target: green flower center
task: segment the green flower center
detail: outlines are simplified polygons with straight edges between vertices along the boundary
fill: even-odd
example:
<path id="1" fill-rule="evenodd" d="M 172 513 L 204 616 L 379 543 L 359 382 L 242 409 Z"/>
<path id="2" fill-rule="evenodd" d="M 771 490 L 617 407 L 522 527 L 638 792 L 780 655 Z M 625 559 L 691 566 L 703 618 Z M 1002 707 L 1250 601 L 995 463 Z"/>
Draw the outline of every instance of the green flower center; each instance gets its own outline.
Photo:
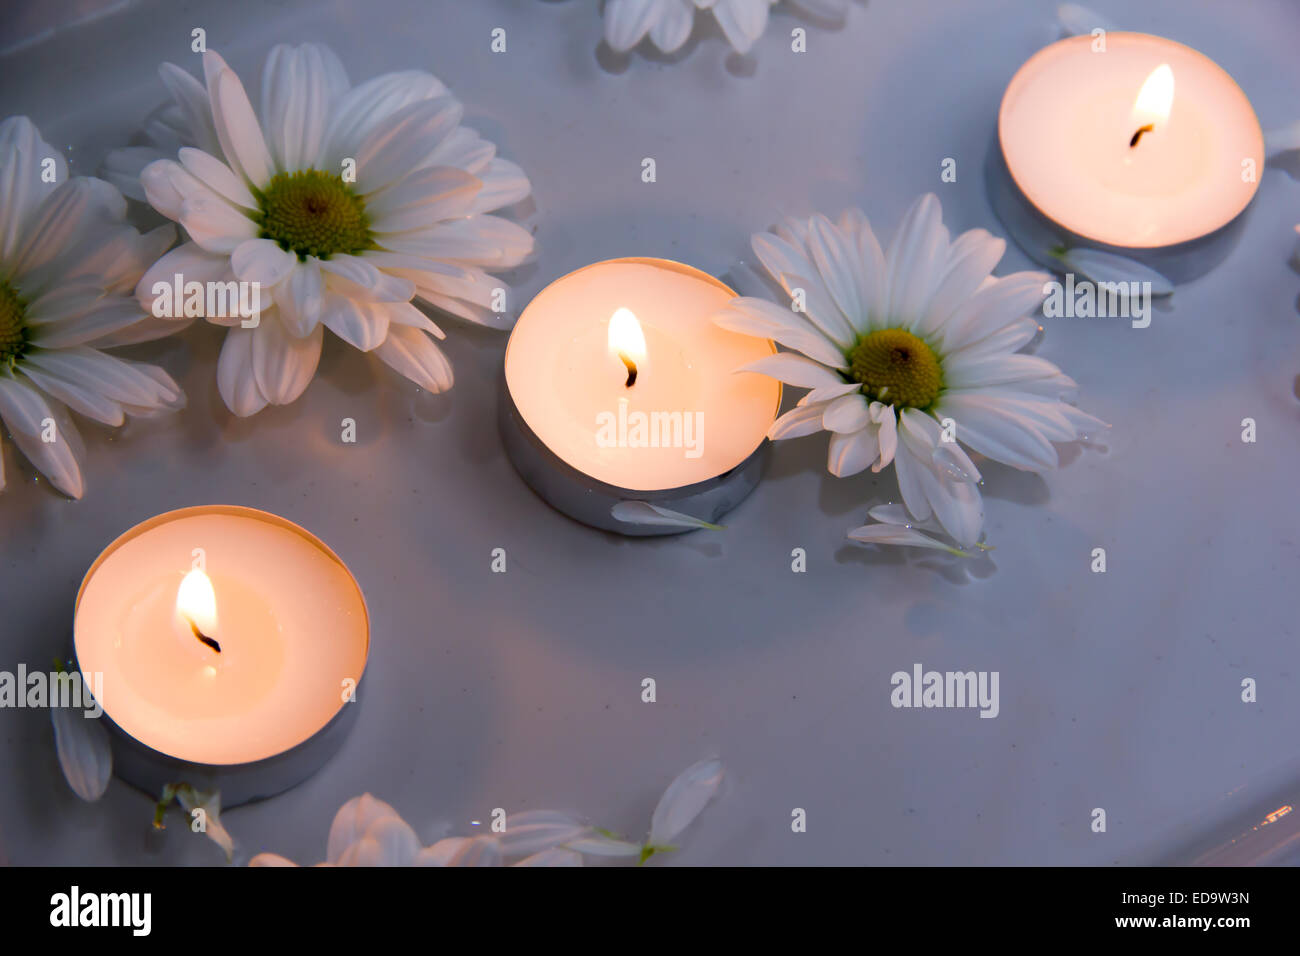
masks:
<path id="1" fill-rule="evenodd" d="M 891 328 L 873 331 L 859 338 L 847 354 L 850 379 L 859 383 L 863 394 L 869 399 L 896 406 L 928 409 L 938 398 L 943 386 L 942 367 L 933 349 L 920 338 L 902 329 Z"/>
<path id="2" fill-rule="evenodd" d="M 363 200 L 337 175 L 312 169 L 276 174 L 259 194 L 261 237 L 276 241 L 284 250 L 296 253 L 302 259 L 311 256 L 326 259 L 337 253 L 358 253 L 374 246 Z"/>
<path id="3" fill-rule="evenodd" d="M 0 365 L 12 368 L 26 350 L 27 342 L 25 303 L 14 288 L 6 280 L 0 280 Z"/>

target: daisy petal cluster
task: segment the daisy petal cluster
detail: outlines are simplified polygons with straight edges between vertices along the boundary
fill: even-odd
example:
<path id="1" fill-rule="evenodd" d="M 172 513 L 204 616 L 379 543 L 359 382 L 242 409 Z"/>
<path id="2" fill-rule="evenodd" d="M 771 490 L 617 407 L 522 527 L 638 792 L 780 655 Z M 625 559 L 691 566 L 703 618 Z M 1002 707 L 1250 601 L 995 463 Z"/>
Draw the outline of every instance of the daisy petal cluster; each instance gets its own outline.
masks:
<path id="1" fill-rule="evenodd" d="M 558 811 L 529 811 L 505 816 L 503 830 L 472 837 L 447 837 L 424 848 L 414 830 L 389 804 L 368 794 L 347 801 L 335 816 L 327 841 L 327 859 L 320 866 L 500 866 L 508 864 L 514 866 L 582 866 L 584 856 L 636 859 L 641 863 L 654 854 L 675 849 L 674 843 L 718 792 L 723 778 L 723 766 L 714 758 L 694 764 L 671 782 L 655 809 L 645 843 L 630 842 L 588 824 L 575 814 Z M 249 866 L 298 866 L 294 862 L 274 853 L 260 853 L 250 860 Z"/>
<path id="2" fill-rule="evenodd" d="M 77 450 L 79 439 L 68 410 L 110 426 L 122 425 L 126 416 L 148 416 L 182 407 L 185 399 L 177 384 L 160 368 L 115 357 L 103 350 L 156 338 L 173 330 L 174 324 L 154 322 L 131 294 L 140 275 L 174 240 L 174 227 L 167 225 L 143 235 L 125 221 L 126 204 L 119 191 L 101 179 L 68 176 L 66 163 L 25 116 L 0 121 L 0 416 L 16 446 L 57 489 L 74 499 L 83 496 L 84 481 Z M 0 458 L 0 489 L 4 484 L 3 464 Z"/>
<path id="3" fill-rule="evenodd" d="M 272 48 L 262 74 L 260 109 L 255 109 L 240 79 L 215 51 L 203 53 L 203 81 L 168 63 L 159 72 L 173 99 L 146 127 L 156 146 L 120 150 L 108 159 L 111 174 L 128 183 L 136 173 L 144 196 L 154 208 L 183 227 L 189 240 L 156 262 L 136 287 L 138 298 L 148 309 L 178 274 L 188 283 L 255 282 L 262 311 L 253 323 L 238 315 L 204 314 L 208 321 L 228 327 L 217 370 L 219 390 L 228 407 L 240 417 L 297 400 L 316 372 L 325 328 L 353 347 L 374 354 L 402 375 L 434 393 L 452 387 L 452 367 L 435 341 L 445 335 L 411 300 L 493 328 L 509 327 L 504 313 L 505 285 L 487 271 L 513 268 L 532 252 L 533 240 L 526 228 L 491 213 L 527 197 L 532 186 L 517 165 L 496 156 L 496 147 L 462 124 L 463 108 L 439 79 L 423 71 L 390 72 L 353 87 L 338 57 L 326 46 L 307 44 Z M 171 145 L 175 158 L 159 159 L 157 148 Z"/>
<path id="4" fill-rule="evenodd" d="M 792 299 L 788 308 L 762 298 L 735 298 L 714 320 L 727 329 L 772 339 L 789 349 L 743 367 L 809 390 L 794 409 L 779 417 L 768 434 L 773 440 L 829 432 L 828 470 L 839 477 L 894 466 L 902 498 L 914 524 L 932 519 L 962 550 L 976 545 L 984 525 L 980 471 L 965 449 L 1023 470 L 1042 472 L 1058 466 L 1056 443 L 1081 440 L 1108 426 L 1069 403 L 1077 386 L 1050 361 L 1020 352 L 1040 331 L 1034 316 L 1045 294 L 1046 273 L 1022 272 L 999 278 L 990 275 L 1005 250 L 1005 242 L 978 228 L 950 240 L 937 197 L 928 193 L 911 207 L 887 248 L 882 247 L 863 212 L 849 209 L 836 222 L 818 214 L 807 220 L 788 220 L 772 232 L 753 236 L 752 246 L 761 263 Z"/>
<path id="5" fill-rule="evenodd" d="M 605 39 L 610 48 L 621 53 L 633 49 L 647 36 L 656 48 L 665 53 L 674 52 L 686 43 L 693 29 L 697 11 L 708 10 L 714 17 L 733 48 L 740 53 L 747 53 L 766 28 L 771 6 L 778 0 L 607 0 L 604 16 Z"/>

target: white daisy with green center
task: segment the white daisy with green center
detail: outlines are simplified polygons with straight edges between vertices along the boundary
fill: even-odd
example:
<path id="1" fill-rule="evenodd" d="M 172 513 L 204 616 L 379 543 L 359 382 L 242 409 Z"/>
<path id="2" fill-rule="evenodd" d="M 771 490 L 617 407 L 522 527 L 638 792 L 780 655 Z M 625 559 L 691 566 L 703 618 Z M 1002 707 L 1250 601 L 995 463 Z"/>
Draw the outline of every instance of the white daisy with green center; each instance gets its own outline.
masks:
<path id="1" fill-rule="evenodd" d="M 229 281 L 259 282 L 263 310 L 256 328 L 243 328 L 240 316 L 207 316 L 209 321 L 229 327 L 218 365 L 218 387 L 228 407 L 240 417 L 296 400 L 311 381 L 319 361 L 324 327 L 361 351 L 372 351 L 391 367 L 429 391 L 442 392 L 453 384 L 452 368 L 435 341 L 445 335 L 411 299 L 479 324 L 508 329 L 512 321 L 501 308 L 509 289 L 487 271 L 513 268 L 533 250 L 529 231 L 490 212 L 523 200 L 532 188 L 519 167 L 496 156 L 494 146 L 460 123 L 464 109 L 437 78 L 420 70 L 386 74 L 352 88 L 341 62 L 326 46 L 273 47 L 263 71 L 260 119 L 237 76 L 214 51 L 203 55 L 204 83 L 169 63 L 159 70 L 173 100 L 146 125 L 155 146 L 119 150 L 108 158 L 106 174 L 130 188 L 133 178 L 154 208 L 183 226 L 190 239 L 151 267 L 136 289 L 141 303 L 152 309 L 155 283 Z M 157 147 L 172 148 L 176 159 L 161 159 Z"/>
<path id="2" fill-rule="evenodd" d="M 990 274 L 1004 252 L 1005 242 L 978 228 L 950 240 L 936 196 L 927 193 L 910 208 L 887 250 L 883 250 L 862 211 L 849 209 L 835 223 L 821 216 L 790 221 L 751 240 L 758 258 L 791 298 L 790 307 L 751 297 L 735 298 L 715 319 L 733 331 L 770 338 L 790 349 L 744 367 L 811 390 L 773 424 L 768 437 L 780 439 L 830 432 L 828 470 L 839 477 L 894 464 L 904 505 L 918 526 L 933 518 L 963 550 L 977 545 L 984 523 L 979 470 L 962 447 L 1023 470 L 1046 471 L 1058 466 L 1056 443 L 1080 440 L 1109 426 L 1069 404 L 1076 384 L 1048 360 L 1020 352 L 1040 330 L 1034 315 L 1045 294 L 1046 273 L 1024 272 L 998 278 Z M 882 543 L 916 543 L 893 533 L 877 538 Z"/>
<path id="3" fill-rule="evenodd" d="M 182 407 L 185 397 L 175 382 L 161 368 L 113 357 L 102 349 L 144 341 L 171 332 L 175 324 L 154 322 L 131 293 L 140 275 L 176 238 L 170 223 L 143 236 L 125 221 L 126 203 L 119 192 L 104 180 L 68 176 L 66 162 L 25 116 L 0 121 L 0 415 L 14 443 L 58 491 L 80 499 L 85 485 L 77 450 L 80 442 L 69 410 L 110 426 L 122 425 L 127 415 L 145 416 Z M 4 467 L 0 457 L 0 489 L 5 485 Z"/>

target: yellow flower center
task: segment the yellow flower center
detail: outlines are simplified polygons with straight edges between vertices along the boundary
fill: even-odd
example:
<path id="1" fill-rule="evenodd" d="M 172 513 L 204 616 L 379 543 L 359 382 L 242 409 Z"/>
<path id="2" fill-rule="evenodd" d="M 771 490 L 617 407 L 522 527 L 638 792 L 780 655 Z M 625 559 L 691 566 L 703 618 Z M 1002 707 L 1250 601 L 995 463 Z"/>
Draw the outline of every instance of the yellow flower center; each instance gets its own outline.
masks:
<path id="1" fill-rule="evenodd" d="M 259 194 L 261 237 L 276 241 L 284 250 L 296 253 L 301 260 L 309 256 L 325 259 L 336 253 L 358 253 L 374 246 L 363 200 L 336 174 L 310 169 L 276 174 Z"/>
<path id="2" fill-rule="evenodd" d="M 25 304 L 14 288 L 6 280 L 0 280 L 0 366 L 7 366 L 11 369 L 27 348 L 27 339 L 25 313 Z"/>
<path id="3" fill-rule="evenodd" d="M 868 399 L 900 407 L 910 407 L 926 410 L 935 403 L 943 387 L 942 367 L 933 349 L 920 338 L 902 329 L 892 328 L 873 331 L 859 338 L 847 354 L 850 364 L 849 373 L 852 379 L 860 384 L 862 392 Z"/>

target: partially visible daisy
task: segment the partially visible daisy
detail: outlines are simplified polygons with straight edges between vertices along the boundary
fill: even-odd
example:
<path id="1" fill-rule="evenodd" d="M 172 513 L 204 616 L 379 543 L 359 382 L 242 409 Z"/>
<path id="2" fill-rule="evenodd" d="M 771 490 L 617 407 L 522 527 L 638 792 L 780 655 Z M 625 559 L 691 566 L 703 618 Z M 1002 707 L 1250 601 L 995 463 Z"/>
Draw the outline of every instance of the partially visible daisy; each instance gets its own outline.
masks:
<path id="1" fill-rule="evenodd" d="M 69 179 L 65 161 L 25 116 L 0 121 L 0 415 L 15 444 L 56 489 L 75 499 L 83 496 L 84 482 L 76 447 L 80 443 L 67 409 L 111 426 L 122 425 L 126 415 L 145 416 L 182 407 L 185 398 L 176 383 L 159 367 L 119 359 L 101 350 L 166 335 L 176 324 L 154 322 L 130 293 L 142 272 L 174 241 L 174 227 L 167 225 L 143 235 L 125 221 L 125 200 L 107 181 L 83 177 Z M 4 486 L 3 461 L 0 457 L 0 489 Z"/>
<path id="2" fill-rule="evenodd" d="M 1045 294 L 1046 273 L 1024 272 L 996 279 L 990 273 L 1003 254 L 1005 242 L 978 228 L 950 240 L 936 196 L 927 193 L 910 208 L 887 250 L 883 250 L 862 211 L 852 209 L 833 222 L 823 216 L 787 221 L 772 233 L 753 236 L 753 251 L 793 301 L 788 308 L 760 298 L 735 298 L 715 319 L 724 328 L 772 339 L 790 349 L 744 367 L 811 390 L 768 431 L 771 439 L 793 438 L 824 430 L 830 433 L 828 470 L 839 477 L 894 465 L 903 501 L 916 522 L 934 517 L 962 549 L 976 545 L 983 525 L 981 474 L 963 447 L 1023 470 L 1046 471 L 1058 465 L 1055 443 L 1079 440 L 1108 426 L 1067 402 L 1077 386 L 1050 361 L 1019 352 L 1040 330 L 1034 314 Z"/>
<path id="3" fill-rule="evenodd" d="M 686 42 L 692 32 L 697 10 L 709 10 L 720 26 L 733 48 L 742 54 L 747 53 L 766 28 L 771 7 L 778 0 L 607 0 L 604 13 L 605 38 L 608 45 L 617 52 L 628 52 L 648 36 L 656 48 L 665 53 L 674 52 Z"/>
<path id="4" fill-rule="evenodd" d="M 149 127 L 156 141 L 180 143 L 176 158 L 151 161 L 138 172 L 144 194 L 154 208 L 183 226 L 190 239 L 155 264 L 136 287 L 140 302 L 152 308 L 155 282 L 172 283 L 175 273 L 199 282 L 235 280 L 260 283 L 263 310 L 256 328 L 244 328 L 239 317 L 206 316 L 210 322 L 229 327 L 218 365 L 218 387 L 228 407 L 240 417 L 296 400 L 314 377 L 325 327 L 358 350 L 369 351 L 428 391 L 443 391 L 453 384 L 452 368 L 434 340 L 445 335 L 412 301 L 412 297 L 473 322 L 503 329 L 511 322 L 504 314 L 505 284 L 487 272 L 516 266 L 533 250 L 529 231 L 490 212 L 524 199 L 532 187 L 518 166 L 495 156 L 495 146 L 461 123 L 463 107 L 437 78 L 420 70 L 386 74 L 353 87 L 336 55 L 324 45 L 274 46 L 263 69 L 260 118 L 238 77 L 215 51 L 203 55 L 204 84 L 169 63 L 159 71 L 174 101 Z M 126 178 L 154 154 L 137 147 L 109 157 L 114 176 Z"/>

